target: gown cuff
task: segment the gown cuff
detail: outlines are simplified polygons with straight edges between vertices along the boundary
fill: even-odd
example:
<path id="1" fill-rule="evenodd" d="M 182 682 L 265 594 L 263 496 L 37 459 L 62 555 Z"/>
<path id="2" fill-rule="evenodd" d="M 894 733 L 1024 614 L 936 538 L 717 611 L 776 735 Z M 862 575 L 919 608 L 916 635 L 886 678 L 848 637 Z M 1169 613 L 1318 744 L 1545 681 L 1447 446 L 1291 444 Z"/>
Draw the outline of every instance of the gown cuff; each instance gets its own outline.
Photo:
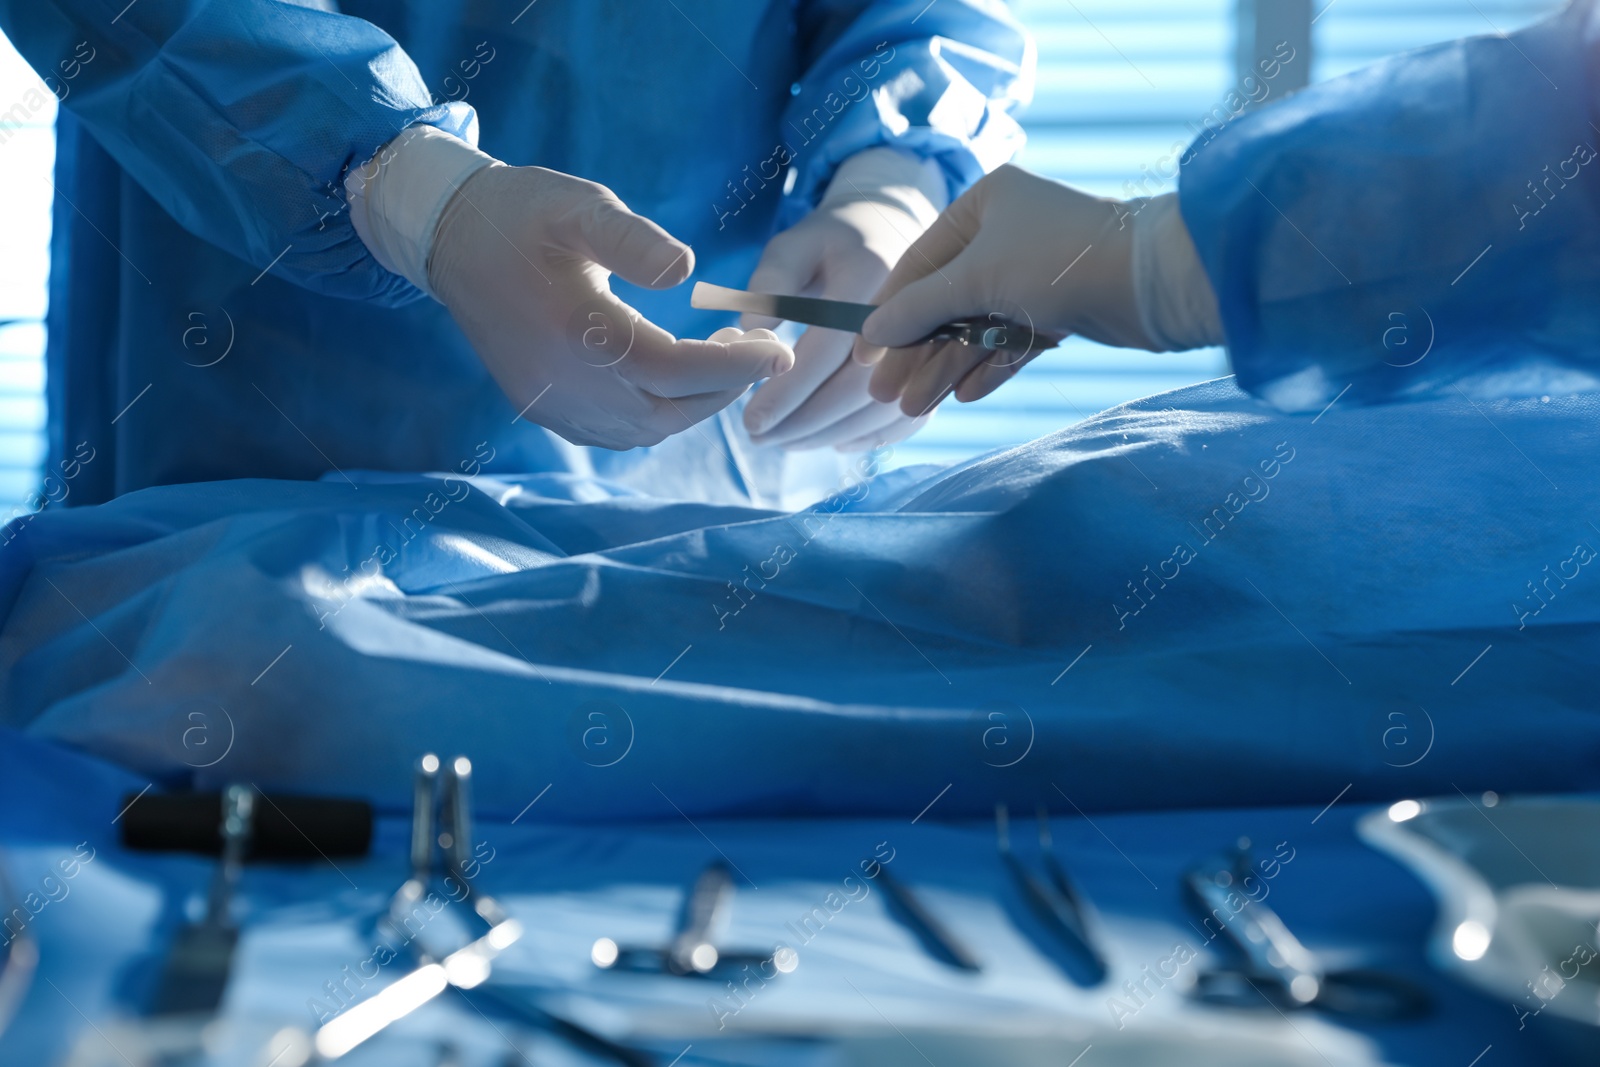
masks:
<path id="1" fill-rule="evenodd" d="M 496 160 L 466 141 L 432 126 L 418 124 L 405 130 L 360 167 L 352 170 L 344 182 L 353 226 L 363 242 L 383 268 L 400 275 L 438 300 L 428 282 L 427 268 L 435 231 L 446 205 L 468 178 Z"/>
<path id="2" fill-rule="evenodd" d="M 1180 212 L 1177 193 L 1169 193 L 1146 200 L 1132 216 L 1132 271 L 1140 324 L 1157 351 L 1179 351 L 1224 343 L 1219 306 L 1208 277 Z"/>

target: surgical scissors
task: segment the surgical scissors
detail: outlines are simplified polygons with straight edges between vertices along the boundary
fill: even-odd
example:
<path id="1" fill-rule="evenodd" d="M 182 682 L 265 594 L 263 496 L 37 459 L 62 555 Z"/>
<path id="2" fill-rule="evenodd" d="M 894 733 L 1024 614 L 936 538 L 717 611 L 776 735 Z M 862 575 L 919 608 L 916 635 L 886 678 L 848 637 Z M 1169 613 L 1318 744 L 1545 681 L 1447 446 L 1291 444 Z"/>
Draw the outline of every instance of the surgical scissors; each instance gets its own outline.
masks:
<path id="1" fill-rule="evenodd" d="M 1427 1012 L 1431 1002 L 1425 989 L 1401 977 L 1364 969 L 1329 971 L 1289 930 L 1275 911 L 1251 895 L 1246 884 L 1255 875 L 1246 838 L 1231 852 L 1206 860 L 1185 874 L 1186 886 L 1205 923 L 1215 922 L 1242 957 L 1243 965 L 1201 972 L 1191 992 L 1195 997 L 1215 1003 L 1260 1007 L 1263 1001 L 1282 1010 L 1312 1007 L 1347 1016 L 1384 1020 L 1411 1018 Z"/>

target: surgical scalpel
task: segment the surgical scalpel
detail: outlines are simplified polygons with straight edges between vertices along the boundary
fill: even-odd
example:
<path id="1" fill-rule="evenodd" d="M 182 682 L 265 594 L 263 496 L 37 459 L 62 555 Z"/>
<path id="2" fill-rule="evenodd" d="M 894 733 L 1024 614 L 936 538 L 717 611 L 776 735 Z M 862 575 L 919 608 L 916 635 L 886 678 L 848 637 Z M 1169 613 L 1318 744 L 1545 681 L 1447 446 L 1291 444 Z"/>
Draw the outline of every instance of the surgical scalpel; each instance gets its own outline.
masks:
<path id="1" fill-rule="evenodd" d="M 691 293 L 691 306 L 697 309 L 731 311 L 776 317 L 794 323 L 858 334 L 876 306 L 828 299 L 755 293 L 699 282 Z M 1000 350 L 1026 352 L 1036 348 L 1033 329 L 991 315 L 987 321 L 956 321 L 941 326 L 918 343 L 950 339 L 992 351 Z M 1055 341 L 1037 347 L 1052 347 Z"/>

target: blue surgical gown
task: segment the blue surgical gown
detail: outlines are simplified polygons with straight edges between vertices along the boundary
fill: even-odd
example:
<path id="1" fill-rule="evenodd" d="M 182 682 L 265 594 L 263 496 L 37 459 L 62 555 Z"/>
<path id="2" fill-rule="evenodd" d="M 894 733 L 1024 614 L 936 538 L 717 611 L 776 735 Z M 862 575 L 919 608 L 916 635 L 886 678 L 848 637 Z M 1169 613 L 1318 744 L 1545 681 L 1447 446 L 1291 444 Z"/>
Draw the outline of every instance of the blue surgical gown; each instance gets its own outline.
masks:
<path id="1" fill-rule="evenodd" d="M 74 482 L 71 503 L 92 503 L 146 485 L 246 476 L 314 478 L 331 469 L 458 470 L 492 453 L 489 469 L 602 471 L 676 496 L 739 499 L 775 460 L 750 449 L 730 412 L 651 451 L 618 454 L 572 447 L 536 425 L 520 423 L 443 307 L 379 266 L 354 233 L 342 196 L 342 177 L 406 126 L 422 122 L 467 137 L 509 164 L 546 166 L 601 182 L 696 249 L 704 279 L 741 286 L 775 226 L 796 220 L 814 202 L 839 160 L 882 143 L 940 161 L 954 194 L 1017 150 L 1021 133 L 1008 110 L 1029 93 L 1032 45 L 998 0 L 586 0 L 577 4 L 506 0 L 353 0 L 293 3 L 282 0 L 0 0 L 0 26 L 61 100 L 48 352 L 52 468 L 86 445 L 97 457 Z M 614 283 L 644 314 L 682 336 L 704 336 L 728 317 L 689 310 L 686 289 L 652 294 Z"/>
<path id="2" fill-rule="evenodd" d="M 1448 393 L 1477 399 L 1565 392 L 1600 387 L 1600 134 L 1595 59 L 1600 22 L 1595 3 L 1581 0 L 1556 16 L 1512 35 L 1469 38 L 1402 55 L 1319 85 L 1195 139 L 1183 160 L 1180 197 L 1184 216 L 1219 299 L 1232 364 L 1241 386 L 1288 410 L 1316 412 L 1339 397 L 1346 403 L 1376 403 Z"/>

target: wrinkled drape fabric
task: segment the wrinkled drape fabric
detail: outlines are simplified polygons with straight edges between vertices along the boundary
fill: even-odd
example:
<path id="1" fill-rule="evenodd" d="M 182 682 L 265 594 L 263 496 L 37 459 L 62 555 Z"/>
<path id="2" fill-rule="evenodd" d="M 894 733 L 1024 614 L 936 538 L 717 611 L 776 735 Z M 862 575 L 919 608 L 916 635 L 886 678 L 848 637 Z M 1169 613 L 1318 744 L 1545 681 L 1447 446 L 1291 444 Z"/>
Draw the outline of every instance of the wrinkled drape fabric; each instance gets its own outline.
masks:
<path id="1" fill-rule="evenodd" d="M 1454 396 L 1395 407 L 1336 406 L 1317 419 L 1277 415 L 1223 380 L 1116 408 L 1055 436 L 946 470 L 910 468 L 869 478 L 798 514 L 654 499 L 559 474 L 510 480 L 334 476 L 320 483 L 249 481 L 146 490 L 93 509 L 50 510 L 17 527 L 0 553 L 0 705 L 9 724 L 81 746 L 164 779 L 215 783 L 243 776 L 267 785 L 368 794 L 404 804 L 410 760 L 428 748 L 471 755 L 487 809 L 514 813 L 548 783 L 542 817 L 574 821 L 670 815 L 729 814 L 914 813 L 942 790 L 945 815 L 983 815 L 997 799 L 1088 810 L 1238 803 L 1324 803 L 1349 785 L 1351 799 L 1460 788 L 1549 789 L 1600 785 L 1600 720 L 1591 697 L 1600 608 L 1592 466 L 1600 441 L 1595 395 L 1480 402 Z"/>

